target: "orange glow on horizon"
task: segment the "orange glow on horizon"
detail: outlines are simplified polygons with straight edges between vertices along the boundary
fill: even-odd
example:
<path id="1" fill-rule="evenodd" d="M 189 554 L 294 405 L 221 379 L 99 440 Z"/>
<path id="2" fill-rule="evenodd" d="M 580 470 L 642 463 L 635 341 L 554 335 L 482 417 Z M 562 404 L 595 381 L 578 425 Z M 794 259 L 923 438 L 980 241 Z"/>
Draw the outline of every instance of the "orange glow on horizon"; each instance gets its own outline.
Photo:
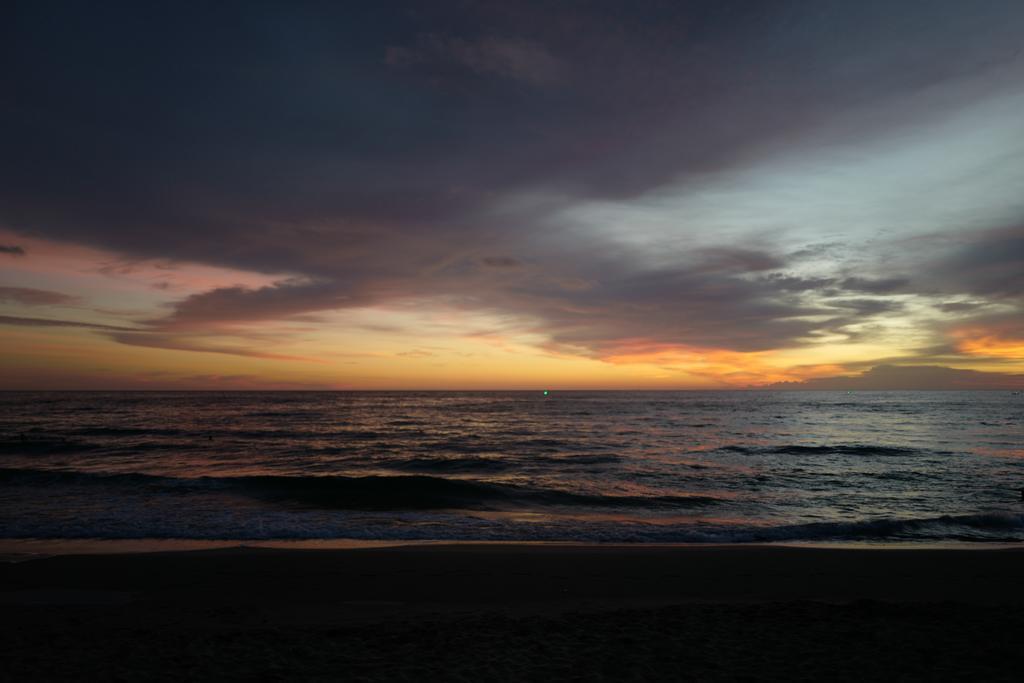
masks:
<path id="1" fill-rule="evenodd" d="M 835 364 L 806 365 L 789 367 L 779 361 L 776 351 L 741 352 L 724 349 L 701 348 L 653 342 L 649 340 L 630 340 L 615 346 L 612 350 L 601 355 L 601 360 L 614 365 L 626 365 L 643 364 L 682 369 L 690 373 L 729 385 L 764 385 L 780 382 L 789 382 L 844 373 L 845 369 Z"/>
<path id="2" fill-rule="evenodd" d="M 958 339 L 957 348 L 959 352 L 973 356 L 1014 360 L 1024 360 L 1024 340 L 1004 337 L 997 332 L 972 328 L 958 331 L 953 335 Z"/>

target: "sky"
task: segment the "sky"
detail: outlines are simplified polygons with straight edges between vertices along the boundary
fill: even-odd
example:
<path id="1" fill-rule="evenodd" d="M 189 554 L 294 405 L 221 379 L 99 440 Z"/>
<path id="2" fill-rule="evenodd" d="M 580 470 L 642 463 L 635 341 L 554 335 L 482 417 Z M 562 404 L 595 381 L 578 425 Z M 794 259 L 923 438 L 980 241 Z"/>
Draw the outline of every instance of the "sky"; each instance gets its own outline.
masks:
<path id="1" fill-rule="evenodd" d="M 32 2 L 7 5 L 0 36 L 0 389 L 491 389 L 1024 388 L 1024 4 L 1015 0 L 559 2 Z"/>

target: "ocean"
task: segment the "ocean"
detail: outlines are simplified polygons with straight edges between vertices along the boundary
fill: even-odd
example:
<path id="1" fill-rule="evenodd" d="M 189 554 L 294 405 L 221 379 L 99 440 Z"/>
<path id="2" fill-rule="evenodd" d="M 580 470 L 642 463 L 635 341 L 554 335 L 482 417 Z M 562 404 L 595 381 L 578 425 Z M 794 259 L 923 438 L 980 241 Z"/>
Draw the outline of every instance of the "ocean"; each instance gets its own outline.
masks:
<path id="1" fill-rule="evenodd" d="M 638 543 L 846 542 L 869 543 L 1018 542 L 1024 540 L 1024 398 L 1005 392 L 532 392 L 0 392 L 0 539 L 116 539 L 552 541 Z"/>

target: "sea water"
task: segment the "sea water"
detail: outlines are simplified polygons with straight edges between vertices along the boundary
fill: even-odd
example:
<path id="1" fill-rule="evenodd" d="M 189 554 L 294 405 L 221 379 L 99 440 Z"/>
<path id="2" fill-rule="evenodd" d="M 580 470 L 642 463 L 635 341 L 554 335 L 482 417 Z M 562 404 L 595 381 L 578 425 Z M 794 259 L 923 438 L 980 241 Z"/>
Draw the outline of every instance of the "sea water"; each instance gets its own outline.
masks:
<path id="1" fill-rule="evenodd" d="M 0 539 L 250 539 L 479 540 L 610 542 L 923 542 L 1024 540 L 1024 398 L 1005 392 L 532 392 L 0 392 Z"/>

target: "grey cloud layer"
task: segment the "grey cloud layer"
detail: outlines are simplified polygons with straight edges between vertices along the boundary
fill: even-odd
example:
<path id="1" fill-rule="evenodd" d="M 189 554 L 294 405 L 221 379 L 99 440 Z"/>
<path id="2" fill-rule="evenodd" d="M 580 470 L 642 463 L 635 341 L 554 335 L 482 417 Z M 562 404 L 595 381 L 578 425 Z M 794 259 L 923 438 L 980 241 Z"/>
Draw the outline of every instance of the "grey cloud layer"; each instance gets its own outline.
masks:
<path id="1" fill-rule="evenodd" d="M 951 390 L 996 389 L 1011 390 L 1024 389 L 1024 375 L 1019 374 L 975 371 L 937 366 L 904 366 L 880 365 L 853 377 L 833 377 L 819 378 L 798 382 L 788 382 L 769 385 L 774 389 L 826 390 L 831 391 L 862 390 L 866 391 L 907 390 Z"/>
<path id="2" fill-rule="evenodd" d="M 34 306 L 66 305 L 78 303 L 79 298 L 59 292 L 31 288 L 13 287 L 0 287 L 0 302 L 14 303 L 23 305 Z"/>
<path id="3" fill-rule="evenodd" d="M 3 30 L 3 72 L 17 105 L 0 109 L 0 225 L 30 234 L 108 248 L 134 258 L 182 259 L 281 275 L 281 283 L 261 289 L 222 288 L 183 299 L 166 315 L 147 322 L 151 343 L 179 344 L 168 335 L 413 298 L 427 298 L 515 317 L 559 346 L 601 355 L 626 339 L 755 350 L 799 343 L 861 321 L 898 312 L 902 304 L 884 297 L 920 293 L 1018 301 L 1023 290 L 1020 227 L 970 232 L 921 256 L 909 250 L 890 267 L 807 272 L 782 242 L 738 247 L 696 221 L 671 229 L 700 239 L 656 262 L 608 234 L 629 235 L 633 225 L 611 225 L 601 234 L 574 234 L 558 222 L 559 210 L 590 201 L 628 201 L 648 193 L 699 186 L 718 174 L 769 161 L 781 150 L 800 156 L 803 137 L 842 118 L 847 137 L 870 136 L 935 112 L 885 105 L 950 82 L 967 93 L 985 89 L 991 72 L 1020 71 L 1014 56 L 1024 24 L 1024 5 L 1012 2 L 731 2 L 697 1 L 628 8 L 622 3 L 369 3 L 357 8 L 323 3 L 182 5 L 17 3 Z"/>
<path id="4" fill-rule="evenodd" d="M 0 325 L 39 327 L 68 327 L 88 329 L 103 332 L 119 332 L 134 331 L 136 328 L 67 320 L 55 319 L 47 319 L 0 315 Z"/>

